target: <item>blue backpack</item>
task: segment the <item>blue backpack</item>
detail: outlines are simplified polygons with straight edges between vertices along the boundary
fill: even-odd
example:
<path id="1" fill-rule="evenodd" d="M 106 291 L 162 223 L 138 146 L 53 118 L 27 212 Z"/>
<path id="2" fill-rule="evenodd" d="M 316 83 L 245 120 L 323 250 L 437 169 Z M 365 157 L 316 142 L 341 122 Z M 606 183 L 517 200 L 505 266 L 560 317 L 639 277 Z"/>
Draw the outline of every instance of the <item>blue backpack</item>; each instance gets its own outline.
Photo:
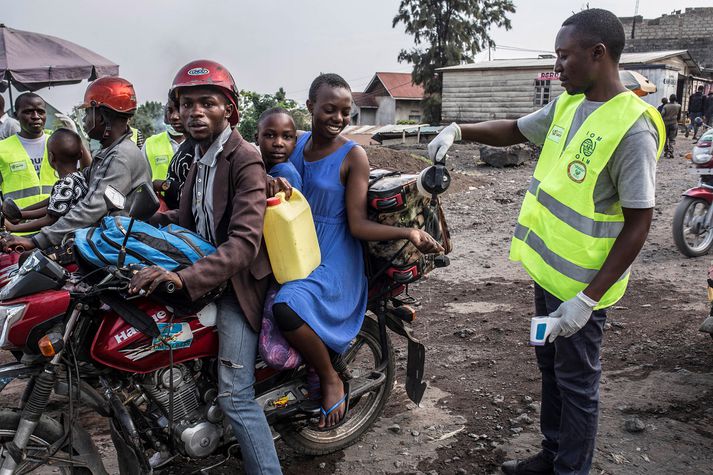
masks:
<path id="1" fill-rule="evenodd" d="M 147 223 L 136 220 L 133 225 L 130 236 L 127 242 L 125 265 L 136 264 L 143 266 L 157 265 L 171 271 L 179 270 L 216 251 L 216 247 L 196 233 L 176 225 L 157 228 Z M 75 231 L 74 247 L 84 260 L 98 267 L 117 266 L 119 253 L 131 218 L 120 216 L 107 216 L 96 226 Z"/>

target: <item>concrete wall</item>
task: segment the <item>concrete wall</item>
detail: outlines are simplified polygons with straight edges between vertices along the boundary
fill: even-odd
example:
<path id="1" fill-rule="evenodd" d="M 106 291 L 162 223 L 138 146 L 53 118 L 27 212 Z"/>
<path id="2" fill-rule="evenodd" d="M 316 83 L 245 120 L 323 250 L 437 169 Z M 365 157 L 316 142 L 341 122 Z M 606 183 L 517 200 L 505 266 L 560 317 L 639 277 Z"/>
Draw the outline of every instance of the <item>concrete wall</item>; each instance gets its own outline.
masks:
<path id="1" fill-rule="evenodd" d="M 713 68 L 713 7 L 687 8 L 683 11 L 680 10 L 676 13 L 653 19 L 644 19 L 640 16 L 636 17 L 635 37 L 631 40 L 631 33 L 634 17 L 626 17 L 620 18 L 626 31 L 626 43 L 625 52 L 636 52 L 687 49 L 696 61 L 706 68 Z M 671 2 L 672 7 L 677 2 Z"/>
<path id="2" fill-rule="evenodd" d="M 380 125 L 395 124 L 396 110 L 396 102 L 391 96 L 383 96 L 379 97 L 374 97 L 378 105 L 375 117 L 375 125 Z"/>
<path id="3" fill-rule="evenodd" d="M 376 125 L 376 109 L 370 108 L 360 108 L 359 117 L 358 123 L 354 125 Z"/>
<path id="4" fill-rule="evenodd" d="M 395 109 L 395 122 L 393 123 L 398 123 L 398 121 L 402 121 L 410 120 L 411 115 L 416 115 L 420 117 L 417 121 L 419 124 L 423 116 L 423 112 L 421 106 L 421 101 L 415 100 L 407 100 L 397 99 Z"/>
<path id="5" fill-rule="evenodd" d="M 548 72 L 540 69 L 493 69 L 491 70 L 459 71 L 444 71 L 443 78 L 442 113 L 442 122 L 477 122 L 495 119 L 516 119 L 542 107 L 535 104 L 535 80 L 540 72 Z M 550 100 L 562 93 L 564 90 L 558 81 L 551 81 Z"/>

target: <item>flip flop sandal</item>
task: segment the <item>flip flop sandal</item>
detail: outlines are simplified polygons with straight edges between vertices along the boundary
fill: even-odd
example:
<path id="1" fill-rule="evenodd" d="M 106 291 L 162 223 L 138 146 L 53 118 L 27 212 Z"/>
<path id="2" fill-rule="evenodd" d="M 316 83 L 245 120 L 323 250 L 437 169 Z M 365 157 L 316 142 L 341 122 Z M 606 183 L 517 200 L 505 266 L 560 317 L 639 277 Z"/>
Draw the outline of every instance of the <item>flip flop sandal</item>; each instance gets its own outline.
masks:
<path id="1" fill-rule="evenodd" d="M 327 410 L 323 407 L 320 407 L 320 412 L 322 416 L 326 417 L 337 409 L 343 404 L 345 405 L 345 410 L 341 419 L 335 424 L 328 427 L 321 428 L 319 427 L 314 427 L 315 430 L 322 432 L 327 432 L 335 429 L 344 424 L 347 420 L 349 412 L 349 405 L 351 390 L 349 382 L 345 380 L 344 385 L 345 394 L 340 400 Z"/>

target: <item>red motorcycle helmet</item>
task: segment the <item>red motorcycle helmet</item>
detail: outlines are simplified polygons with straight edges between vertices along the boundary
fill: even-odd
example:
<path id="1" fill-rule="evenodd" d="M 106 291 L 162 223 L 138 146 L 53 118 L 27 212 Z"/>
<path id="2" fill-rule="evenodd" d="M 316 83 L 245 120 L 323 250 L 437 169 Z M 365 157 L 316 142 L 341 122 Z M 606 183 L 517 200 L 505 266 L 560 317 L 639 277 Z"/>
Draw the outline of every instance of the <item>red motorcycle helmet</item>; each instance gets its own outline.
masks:
<path id="1" fill-rule="evenodd" d="M 179 88 L 201 86 L 209 86 L 218 87 L 226 96 L 233 105 L 233 112 L 228 120 L 231 126 L 235 126 L 239 120 L 238 101 L 239 93 L 235 82 L 229 71 L 219 63 L 209 60 L 202 59 L 190 62 L 184 66 L 179 70 L 174 78 L 169 94 L 172 99 L 178 103 L 177 93 Z"/>
<path id="2" fill-rule="evenodd" d="M 85 108 L 96 107 L 105 107 L 117 112 L 125 114 L 133 114 L 137 108 L 137 103 L 135 91 L 133 85 L 125 79 L 118 77 L 107 76 L 94 80 L 88 87 L 85 93 L 83 103 L 81 107 Z"/>

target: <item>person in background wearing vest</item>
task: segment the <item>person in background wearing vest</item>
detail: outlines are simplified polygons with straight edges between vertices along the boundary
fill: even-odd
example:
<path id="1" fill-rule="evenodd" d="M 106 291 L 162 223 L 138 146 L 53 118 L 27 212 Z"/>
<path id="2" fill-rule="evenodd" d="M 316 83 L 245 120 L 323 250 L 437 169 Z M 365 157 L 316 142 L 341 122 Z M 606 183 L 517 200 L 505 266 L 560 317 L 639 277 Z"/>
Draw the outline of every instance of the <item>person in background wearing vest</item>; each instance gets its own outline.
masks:
<path id="1" fill-rule="evenodd" d="M 516 120 L 498 120 L 466 125 L 449 124 L 429 145 L 429 154 L 436 159 L 443 156 L 455 140 L 471 140 L 494 146 L 505 146 L 530 141 L 543 147 L 520 212 L 510 250 L 510 259 L 520 262 L 534 281 L 535 315 L 555 317 L 549 341 L 534 349 L 542 378 L 541 427 L 544 438 L 541 451 L 528 459 L 506 461 L 501 468 L 505 474 L 587 474 L 590 470 L 595 446 L 599 407 L 600 351 L 607 308 L 623 297 L 629 276 L 629 269 L 645 242 L 653 215 L 656 165 L 666 135 L 660 113 L 622 86 L 618 73 L 618 62 L 626 41 L 623 26 L 612 12 L 589 8 L 570 17 L 562 25 L 555 40 L 556 69 L 566 93 L 536 112 Z"/>
<path id="2" fill-rule="evenodd" d="M 20 132 L 21 128 L 18 121 L 14 118 L 10 117 L 5 111 L 5 102 L 4 97 L 0 96 L 0 140 L 3 140 L 19 132 Z"/>
<path id="3" fill-rule="evenodd" d="M 703 94 L 704 88 L 703 86 L 698 86 L 697 91 L 689 97 L 688 108 L 688 113 L 691 123 L 687 128 L 684 136 L 688 138 L 691 128 L 693 129 L 693 141 L 697 140 L 697 134 L 700 124 L 695 120 L 699 117 L 703 119 L 706 106 L 706 96 Z"/>
<path id="4" fill-rule="evenodd" d="M 130 139 L 139 149 L 143 149 L 145 140 L 143 134 L 139 129 L 129 126 L 129 129 L 131 133 Z"/>
<path id="5" fill-rule="evenodd" d="M 136 96 L 132 83 L 120 77 L 102 77 L 91 83 L 86 90 L 82 107 L 86 112 L 84 119 L 84 129 L 89 137 L 101 143 L 101 148 L 94 156 L 87 173 L 88 191 L 85 197 L 52 225 L 44 228 L 31 238 L 12 236 L 4 238 L 0 243 L 4 250 L 21 246 L 28 250 L 35 248 L 45 249 L 59 244 L 69 232 L 96 224 L 108 211 L 104 196 L 107 186 L 111 186 L 127 197 L 126 210 L 130 209 L 133 199 L 129 192 L 141 184 L 150 182 L 151 174 L 147 161 L 132 141 L 128 121 L 133 115 L 136 109 Z M 52 169 L 52 184 L 57 180 Z"/>
<path id="6" fill-rule="evenodd" d="M 167 127 L 166 131 L 160 133 L 152 136 L 147 139 L 142 150 L 151 168 L 153 184 L 154 190 L 158 193 L 164 193 L 169 187 L 171 183 L 167 179 L 170 163 L 180 144 L 184 142 L 185 138 L 184 134 L 185 130 L 180 118 L 178 108 L 173 101 L 169 99 L 166 104 L 164 114 L 164 122 Z"/>
<path id="7" fill-rule="evenodd" d="M 46 109 L 44 100 L 38 95 L 33 93 L 25 93 L 18 96 L 15 102 L 16 116 L 19 122 L 21 131 L 0 142 L 0 189 L 3 199 L 13 199 L 19 207 L 23 208 L 42 201 L 48 197 L 57 178 L 54 171 L 49 163 L 46 145 L 47 137 L 44 130 L 46 119 Z"/>

